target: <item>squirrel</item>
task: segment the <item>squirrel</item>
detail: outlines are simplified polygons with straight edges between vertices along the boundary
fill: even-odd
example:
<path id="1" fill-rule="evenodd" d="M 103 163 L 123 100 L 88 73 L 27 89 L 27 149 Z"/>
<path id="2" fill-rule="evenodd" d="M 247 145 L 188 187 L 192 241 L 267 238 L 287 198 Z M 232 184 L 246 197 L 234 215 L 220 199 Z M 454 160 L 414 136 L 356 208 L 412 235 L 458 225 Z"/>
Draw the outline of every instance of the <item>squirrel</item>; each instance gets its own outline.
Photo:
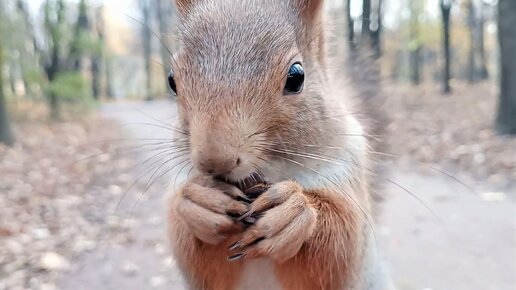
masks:
<path id="1" fill-rule="evenodd" d="M 185 142 L 193 171 L 177 191 L 172 193 L 168 206 L 168 225 L 172 252 L 189 288 L 203 290 L 245 290 L 272 289 L 297 290 L 393 290 L 389 277 L 384 271 L 376 248 L 373 224 L 373 199 L 370 192 L 370 149 L 364 127 L 355 117 L 351 103 L 346 98 L 351 94 L 336 78 L 328 59 L 323 0 L 176 0 L 180 23 L 180 47 L 173 59 L 172 69 L 168 79 L 171 89 L 176 93 L 181 140 Z M 265 189 L 253 190 L 259 184 L 265 185 Z"/>

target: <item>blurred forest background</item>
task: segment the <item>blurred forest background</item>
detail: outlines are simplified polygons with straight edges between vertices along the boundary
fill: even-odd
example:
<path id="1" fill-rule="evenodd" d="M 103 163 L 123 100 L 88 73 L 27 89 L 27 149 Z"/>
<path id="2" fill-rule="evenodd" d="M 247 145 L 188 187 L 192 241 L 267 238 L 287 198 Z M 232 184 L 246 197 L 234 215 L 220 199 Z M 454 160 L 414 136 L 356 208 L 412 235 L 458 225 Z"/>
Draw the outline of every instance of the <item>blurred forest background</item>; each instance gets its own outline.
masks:
<path id="1" fill-rule="evenodd" d="M 153 110 L 173 104 L 174 96 L 167 86 L 166 77 L 169 71 L 170 53 L 176 50 L 178 45 L 174 36 L 177 26 L 176 10 L 170 0 L 0 0 L 0 208 L 0 289 L 79 289 L 57 282 L 62 271 L 73 271 L 72 260 L 99 247 L 99 240 L 115 243 L 134 243 L 127 233 L 134 229 L 135 218 L 114 213 L 109 205 L 116 204 L 135 183 L 135 161 L 142 148 L 126 146 L 123 121 L 141 119 L 155 127 L 164 126 Z M 516 0 L 328 0 L 326 10 L 333 18 L 334 39 L 348 55 L 343 69 L 360 92 L 381 89 L 390 118 L 387 141 L 396 157 L 391 162 L 397 168 L 412 168 L 420 164 L 428 164 L 461 183 L 465 180 L 484 189 L 479 196 L 486 202 L 510 201 L 512 213 L 516 186 L 516 104 Z M 152 274 L 141 288 L 115 286 L 83 289 L 145 289 L 164 287 L 166 278 Z M 381 82 L 361 73 L 359 59 L 369 58 Z M 130 276 L 139 271 L 138 264 L 128 262 L 121 266 L 123 275 Z M 501 287 L 489 289 L 509 289 L 516 273 L 508 270 Z M 155 166 L 150 172 L 157 171 L 139 188 L 146 192 L 155 174 L 162 173 Z M 153 251 L 163 255 L 164 244 L 152 243 Z M 507 216 L 508 230 L 514 232 L 514 216 Z M 442 289 L 488 289 L 459 287 Z M 149 223 L 154 224 L 157 218 L 153 216 Z"/>
<path id="2" fill-rule="evenodd" d="M 48 103 L 50 118 L 59 119 L 63 107 L 91 107 L 103 100 L 126 99 L 156 99 L 170 95 L 164 80 L 170 59 L 169 51 L 174 51 L 177 45 L 174 36 L 177 20 L 174 7 L 169 0 L 144 0 L 119 2 L 106 0 L 76 1 L 67 0 L 43 1 L 4 0 L 1 5 L 1 52 L 2 75 L 1 140 L 9 145 L 13 142 L 8 123 L 8 108 L 27 103 Z M 506 10 L 497 0 L 409 0 L 399 1 L 365 0 L 327 1 L 328 10 L 336 20 L 335 35 L 345 37 L 351 50 L 361 51 L 370 46 L 379 61 L 383 78 L 392 83 L 430 84 L 442 87 L 443 93 L 452 93 L 453 83 L 466 82 L 473 84 L 486 81 L 497 82 L 502 81 L 497 129 L 502 134 L 515 133 L 514 108 L 514 61 L 511 55 L 514 48 L 514 13 L 510 2 Z"/>

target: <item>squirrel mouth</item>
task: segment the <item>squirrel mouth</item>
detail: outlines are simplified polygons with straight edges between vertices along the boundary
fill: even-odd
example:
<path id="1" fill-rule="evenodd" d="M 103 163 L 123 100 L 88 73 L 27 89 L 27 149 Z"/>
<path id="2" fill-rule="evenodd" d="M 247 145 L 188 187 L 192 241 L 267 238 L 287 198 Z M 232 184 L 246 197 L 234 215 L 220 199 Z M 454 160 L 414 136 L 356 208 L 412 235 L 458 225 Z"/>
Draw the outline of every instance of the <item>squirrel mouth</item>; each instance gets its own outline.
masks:
<path id="1" fill-rule="evenodd" d="M 247 197 L 253 200 L 257 198 L 266 191 L 270 188 L 270 185 L 262 174 L 255 172 L 248 177 L 244 179 L 237 182 L 230 181 L 224 178 L 224 181 L 235 186 L 241 190 Z"/>

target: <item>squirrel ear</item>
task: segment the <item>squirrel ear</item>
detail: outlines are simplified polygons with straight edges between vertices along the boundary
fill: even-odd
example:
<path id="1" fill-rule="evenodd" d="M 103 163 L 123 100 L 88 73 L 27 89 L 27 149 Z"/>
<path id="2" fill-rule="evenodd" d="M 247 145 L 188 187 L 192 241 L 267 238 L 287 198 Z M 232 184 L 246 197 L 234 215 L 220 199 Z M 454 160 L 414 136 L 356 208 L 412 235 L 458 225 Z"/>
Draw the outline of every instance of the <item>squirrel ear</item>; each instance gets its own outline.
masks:
<path id="1" fill-rule="evenodd" d="M 311 22 L 318 18 L 321 14 L 322 9 L 324 2 L 324 0 L 295 0 L 293 1 L 298 8 L 300 13 L 300 15 L 305 21 L 310 22 Z"/>
<path id="2" fill-rule="evenodd" d="M 190 8 L 197 0 L 175 0 L 177 9 L 181 15 L 182 16 L 186 15 L 186 14 Z"/>

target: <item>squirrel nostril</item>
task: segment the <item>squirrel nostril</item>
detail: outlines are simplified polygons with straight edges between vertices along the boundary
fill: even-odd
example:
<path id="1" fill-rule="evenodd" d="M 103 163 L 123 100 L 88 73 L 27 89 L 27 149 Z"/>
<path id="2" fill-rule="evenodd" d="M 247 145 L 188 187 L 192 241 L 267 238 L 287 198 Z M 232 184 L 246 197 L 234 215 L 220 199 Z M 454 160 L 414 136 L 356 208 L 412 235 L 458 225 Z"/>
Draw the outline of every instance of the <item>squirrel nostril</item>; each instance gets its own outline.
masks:
<path id="1" fill-rule="evenodd" d="M 198 166 L 200 170 L 207 174 L 212 175 L 219 175 L 228 174 L 242 162 L 240 158 L 235 159 L 229 158 L 224 160 L 210 159 L 204 160 L 199 162 Z"/>

